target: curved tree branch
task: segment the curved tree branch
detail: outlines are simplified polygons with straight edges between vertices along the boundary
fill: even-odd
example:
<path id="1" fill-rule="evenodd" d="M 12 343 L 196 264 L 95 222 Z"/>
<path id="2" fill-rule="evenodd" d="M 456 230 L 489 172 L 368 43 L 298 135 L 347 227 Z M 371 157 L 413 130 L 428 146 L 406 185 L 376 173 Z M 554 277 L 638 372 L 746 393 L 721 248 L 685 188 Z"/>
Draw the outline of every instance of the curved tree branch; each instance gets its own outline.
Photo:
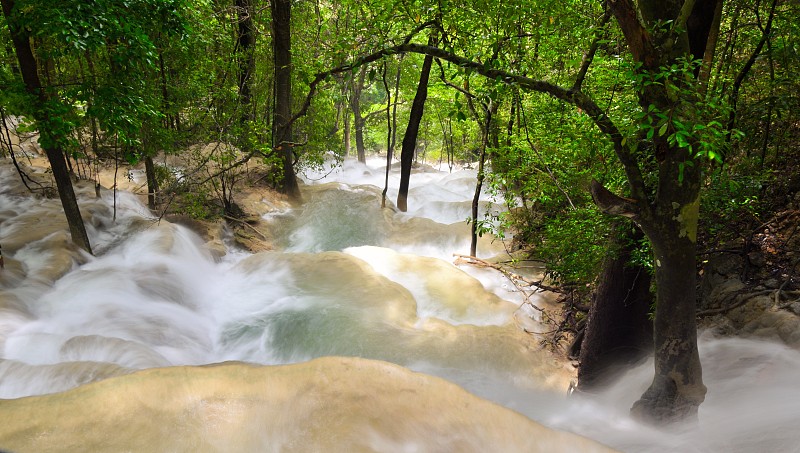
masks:
<path id="1" fill-rule="evenodd" d="M 349 71 L 365 64 L 371 63 L 392 55 L 407 53 L 416 53 L 430 56 L 453 63 L 465 70 L 474 72 L 499 82 L 518 86 L 527 90 L 546 94 L 575 106 L 590 117 L 595 124 L 611 141 L 618 159 L 623 166 L 630 188 L 632 197 L 642 206 L 648 206 L 647 193 L 643 177 L 632 147 L 627 142 L 618 127 L 594 101 L 591 97 L 579 91 L 574 91 L 546 81 L 538 80 L 493 68 L 433 46 L 408 42 L 382 49 L 351 62 L 317 74 L 309 87 L 309 91 L 301 109 L 291 118 L 290 123 L 305 115 L 320 84 L 332 75 Z"/>
<path id="2" fill-rule="evenodd" d="M 590 66 L 599 47 L 600 41 L 603 36 L 603 30 L 611 18 L 611 10 L 607 8 L 603 15 L 597 28 L 599 31 L 595 36 L 588 51 L 583 56 L 580 68 L 575 81 L 571 89 L 573 91 L 580 91 Z"/>
<path id="3" fill-rule="evenodd" d="M 633 219 L 639 218 L 639 208 L 635 200 L 630 199 L 618 196 L 611 192 L 596 180 L 592 179 L 590 190 L 593 200 L 598 207 L 604 212 L 608 214 L 626 217 Z"/>

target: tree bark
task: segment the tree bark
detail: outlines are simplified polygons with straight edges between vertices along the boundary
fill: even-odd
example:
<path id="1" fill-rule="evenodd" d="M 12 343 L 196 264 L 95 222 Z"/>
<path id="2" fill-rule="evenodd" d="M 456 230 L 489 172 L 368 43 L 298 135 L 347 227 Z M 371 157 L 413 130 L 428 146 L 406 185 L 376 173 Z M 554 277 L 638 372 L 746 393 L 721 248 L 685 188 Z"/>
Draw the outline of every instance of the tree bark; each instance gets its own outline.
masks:
<path id="1" fill-rule="evenodd" d="M 253 11 L 251 0 L 235 0 L 235 7 L 237 15 L 238 23 L 236 54 L 238 62 L 239 79 L 238 84 L 238 92 L 239 104 L 241 109 L 240 116 L 240 123 L 244 126 L 248 121 L 252 121 L 254 118 L 251 102 L 252 98 L 252 77 L 255 71 L 255 43 L 256 35 L 252 17 Z"/>
<path id="2" fill-rule="evenodd" d="M 418 133 L 421 120 L 424 113 L 424 108 L 427 97 L 427 87 L 433 60 L 432 56 L 426 54 L 423 64 L 417 89 L 410 112 L 408 125 L 403 139 L 401 151 L 401 175 L 397 200 L 397 206 L 400 211 L 407 212 L 407 202 L 411 172 L 415 151 Z"/>
<path id="3" fill-rule="evenodd" d="M 580 349 L 580 366 L 578 370 L 578 389 L 582 391 L 591 391 L 610 381 L 620 371 L 651 353 L 653 349 L 653 335 L 652 322 L 648 316 L 653 299 L 650 290 L 651 277 L 648 269 L 640 265 L 631 264 L 630 260 L 635 242 L 643 237 L 642 231 L 637 228 L 622 236 L 617 236 L 609 248 L 618 252 L 612 254 L 605 260 L 589 315 Z"/>
<path id="4" fill-rule="evenodd" d="M 343 143 L 344 149 L 344 156 L 349 156 L 351 149 L 351 129 L 350 116 L 349 112 L 346 108 L 344 111 L 344 126 L 343 137 L 344 145 Z"/>
<path id="5" fill-rule="evenodd" d="M 144 158 L 146 175 L 148 190 L 148 207 L 152 210 L 156 210 L 156 194 L 158 191 L 158 185 L 155 173 L 155 167 L 151 153 L 147 153 Z"/>
<path id="6" fill-rule="evenodd" d="M 471 205 L 471 233 L 470 256 L 477 257 L 477 245 L 479 234 L 479 223 L 478 218 L 480 202 L 480 195 L 482 191 L 483 183 L 485 175 L 484 170 L 488 141 L 487 131 L 483 135 L 482 143 L 479 155 L 478 169 L 475 189 Z M 490 117 L 491 114 L 486 115 Z"/>
<path id="7" fill-rule="evenodd" d="M 675 421 L 696 418 L 698 406 L 703 402 L 706 391 L 702 378 L 702 369 L 697 348 L 696 305 L 696 244 L 692 238 L 663 230 L 659 232 L 652 231 L 648 234 L 655 253 L 655 273 L 657 293 L 657 305 L 654 322 L 655 377 L 651 385 L 631 409 L 633 415 L 652 422 Z"/>
<path id="8" fill-rule="evenodd" d="M 273 54 L 275 77 L 275 109 L 273 119 L 273 142 L 275 147 L 281 154 L 283 158 L 283 190 L 293 202 L 300 202 L 302 198 L 294 169 L 294 157 L 291 121 L 292 90 L 291 21 L 291 0 L 272 0 L 270 5 L 272 16 L 273 42 Z"/>
<path id="9" fill-rule="evenodd" d="M 8 24 L 24 84 L 34 103 L 33 116 L 36 121 L 42 141 L 44 150 L 49 160 L 72 239 L 75 244 L 91 254 L 91 248 L 69 174 L 63 150 L 56 144 L 63 141 L 64 137 L 58 136 L 47 126 L 48 122 L 46 106 L 49 100 L 49 96 L 42 87 L 38 72 L 37 62 L 30 44 L 29 37 L 24 27 L 19 27 L 12 17 L 14 5 L 14 0 L 2 0 L 2 8 Z"/>
<path id="10" fill-rule="evenodd" d="M 350 102 L 354 118 L 354 122 L 356 145 L 357 156 L 358 162 L 366 163 L 364 137 L 363 133 L 366 121 L 366 118 L 362 116 L 360 105 L 360 97 L 364 86 L 366 74 L 366 66 L 361 66 L 358 77 L 354 82 L 351 94 Z"/>

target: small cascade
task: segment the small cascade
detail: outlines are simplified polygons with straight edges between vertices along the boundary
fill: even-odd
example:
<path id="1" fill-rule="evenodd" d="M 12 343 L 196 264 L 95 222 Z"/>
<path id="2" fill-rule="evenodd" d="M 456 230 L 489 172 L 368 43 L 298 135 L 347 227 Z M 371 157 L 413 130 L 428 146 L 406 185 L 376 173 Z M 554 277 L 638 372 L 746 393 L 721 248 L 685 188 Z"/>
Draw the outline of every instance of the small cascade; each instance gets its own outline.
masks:
<path id="1" fill-rule="evenodd" d="M 190 229 L 153 218 L 131 193 L 105 191 L 96 199 L 93 187 L 77 186 L 96 256 L 87 256 L 69 244 L 58 201 L 20 196 L 14 172 L 0 166 L 0 238 L 7 267 L 0 274 L 0 399 L 2 420 L 26 419 L 30 430 L 42 429 L 34 445 L 14 423 L 0 427 L 0 448 L 23 451 L 66 450 L 83 441 L 84 450 L 279 451 L 605 451 L 603 447 L 575 436 L 546 429 L 536 423 L 588 437 L 626 452 L 791 451 L 800 441 L 795 427 L 800 421 L 794 402 L 800 398 L 800 353 L 775 343 L 701 335 L 699 346 L 709 395 L 700 409 L 699 424 L 666 430 L 642 426 L 628 417 L 628 410 L 652 378 L 652 363 L 631 369 L 617 384 L 597 396 L 565 394 L 575 370 L 543 349 L 518 323 L 525 317 L 527 330 L 538 329 L 534 314 L 520 309 L 522 297 L 495 272 L 453 266 L 453 254 L 469 250 L 469 230 L 464 220 L 473 193 L 474 171 L 441 172 L 431 169 L 413 174 L 408 214 L 380 208 L 383 168 L 346 160 L 342 169 L 308 176 L 304 207 L 264 219 L 272 225 L 278 251 L 253 254 L 235 252 L 221 259 Z M 483 237 L 478 255 L 491 256 L 504 251 L 502 242 Z M 495 201 L 483 194 L 482 207 L 496 209 Z"/>

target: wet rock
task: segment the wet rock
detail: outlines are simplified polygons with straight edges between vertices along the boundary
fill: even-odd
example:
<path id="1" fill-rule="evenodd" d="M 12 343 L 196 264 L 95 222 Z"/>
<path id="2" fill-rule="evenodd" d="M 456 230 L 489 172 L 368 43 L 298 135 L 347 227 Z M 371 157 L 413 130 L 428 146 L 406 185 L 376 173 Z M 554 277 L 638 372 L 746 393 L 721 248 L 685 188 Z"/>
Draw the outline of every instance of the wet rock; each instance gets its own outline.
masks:
<path id="1" fill-rule="evenodd" d="M 751 265 L 758 267 L 763 267 L 766 263 L 764 256 L 758 251 L 754 251 L 749 253 L 748 253 L 747 257 Z"/>
<path id="2" fill-rule="evenodd" d="M 707 332 L 715 336 L 727 336 L 734 335 L 737 331 L 737 330 L 732 320 L 721 314 L 719 314 L 710 319 L 704 321 L 700 326 Z"/>
<path id="3" fill-rule="evenodd" d="M 703 269 L 703 275 L 700 287 L 701 307 L 706 308 L 715 306 L 715 302 L 722 298 L 725 293 L 731 291 L 738 291 L 744 286 L 739 279 L 739 275 L 741 271 L 742 263 L 741 257 L 735 254 L 726 253 L 722 253 L 711 256 Z M 736 286 L 731 289 L 730 285 Z"/>
<path id="4" fill-rule="evenodd" d="M 0 271 L 0 288 L 13 288 L 20 284 L 25 278 L 27 274 L 23 264 L 19 261 L 8 257 L 4 257 L 4 267 Z M 2 306 L 1 302 L 0 306 Z"/>
<path id="5" fill-rule="evenodd" d="M 609 448 L 571 433 L 548 429 L 515 412 L 476 397 L 454 384 L 383 362 L 351 358 L 324 358 L 295 365 L 262 367 L 233 363 L 201 367 L 176 367 L 147 370 L 90 384 L 64 393 L 5 401 L 0 406 L 0 436 L 4 447 L 17 451 L 187 451 L 198 452 L 239 451 L 336 452 L 381 451 L 413 451 L 504 452 L 611 452 Z M 113 375 L 127 370 L 110 370 Z"/>

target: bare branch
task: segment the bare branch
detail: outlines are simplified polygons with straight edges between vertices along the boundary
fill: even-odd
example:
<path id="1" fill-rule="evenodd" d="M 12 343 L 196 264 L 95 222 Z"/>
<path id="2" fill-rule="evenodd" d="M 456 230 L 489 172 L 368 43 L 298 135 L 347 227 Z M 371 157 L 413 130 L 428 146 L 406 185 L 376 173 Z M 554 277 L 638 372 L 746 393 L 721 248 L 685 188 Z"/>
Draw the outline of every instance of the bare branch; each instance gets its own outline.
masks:
<path id="1" fill-rule="evenodd" d="M 600 42 L 604 35 L 605 27 L 608 23 L 611 17 L 611 13 L 610 9 L 606 9 L 597 27 L 600 31 L 595 36 L 588 51 L 584 54 L 581 65 L 574 84 L 571 89 L 573 91 L 580 91 L 583 82 L 587 74 L 588 70 L 599 47 Z"/>

